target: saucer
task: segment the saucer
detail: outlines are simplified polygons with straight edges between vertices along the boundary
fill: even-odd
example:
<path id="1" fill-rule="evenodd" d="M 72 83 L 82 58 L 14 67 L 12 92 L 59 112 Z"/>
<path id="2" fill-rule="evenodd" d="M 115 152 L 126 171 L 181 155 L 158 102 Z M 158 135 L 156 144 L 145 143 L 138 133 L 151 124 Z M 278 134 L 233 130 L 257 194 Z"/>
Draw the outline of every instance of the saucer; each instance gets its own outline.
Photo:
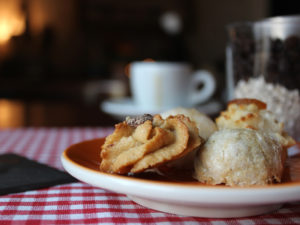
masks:
<path id="1" fill-rule="evenodd" d="M 109 99 L 101 103 L 100 107 L 102 111 L 115 117 L 121 120 L 124 120 L 126 116 L 135 116 L 145 114 L 156 114 L 161 113 L 169 109 L 160 109 L 146 110 L 142 108 L 135 104 L 131 98 L 123 98 L 121 99 Z M 220 102 L 216 101 L 209 101 L 207 103 L 195 106 L 191 106 L 191 108 L 194 108 L 203 113 L 208 115 L 212 115 L 218 113 L 222 108 L 222 106 Z"/>

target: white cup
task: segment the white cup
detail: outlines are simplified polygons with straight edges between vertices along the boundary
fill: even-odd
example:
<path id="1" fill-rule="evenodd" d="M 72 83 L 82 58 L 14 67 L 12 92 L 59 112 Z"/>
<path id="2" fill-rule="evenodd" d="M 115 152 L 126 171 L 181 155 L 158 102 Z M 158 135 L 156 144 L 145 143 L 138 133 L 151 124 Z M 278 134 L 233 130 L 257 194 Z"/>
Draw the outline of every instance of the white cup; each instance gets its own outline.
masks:
<path id="1" fill-rule="evenodd" d="M 188 64 L 183 63 L 161 62 L 132 62 L 129 69 L 130 73 L 130 83 L 133 99 L 136 105 L 141 108 L 147 110 L 163 110 L 175 107 L 190 107 L 204 102 L 212 96 L 215 90 L 216 86 L 215 80 L 212 74 L 204 70 L 192 71 L 191 66 Z M 202 85 L 201 89 L 197 88 Z"/>

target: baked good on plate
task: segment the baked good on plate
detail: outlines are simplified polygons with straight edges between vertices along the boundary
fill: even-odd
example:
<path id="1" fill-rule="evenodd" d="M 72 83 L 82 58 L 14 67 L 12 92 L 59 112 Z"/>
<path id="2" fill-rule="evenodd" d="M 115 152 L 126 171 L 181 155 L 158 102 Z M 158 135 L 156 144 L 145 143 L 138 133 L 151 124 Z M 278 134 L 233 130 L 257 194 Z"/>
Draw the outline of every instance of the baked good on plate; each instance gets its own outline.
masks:
<path id="1" fill-rule="evenodd" d="M 276 134 L 278 139 L 285 148 L 289 147 L 295 144 L 294 138 L 292 138 L 285 132 L 283 123 L 278 121 L 275 116 L 271 111 L 266 110 L 267 106 L 265 103 L 256 99 L 236 99 L 228 103 L 227 111 L 221 112 L 220 117 L 216 118 L 216 122 L 218 129 L 246 128 L 263 131 L 263 132 L 274 133 Z"/>
<path id="2" fill-rule="evenodd" d="M 272 113 L 266 110 L 266 104 L 255 99 L 237 99 L 229 103 L 226 111 L 222 112 L 216 120 L 219 130 L 211 135 L 205 144 L 199 151 L 195 159 L 195 178 L 202 182 L 209 184 L 224 184 L 232 186 L 263 185 L 281 181 L 286 155 L 286 148 L 296 143 L 293 139 L 284 132 L 284 125 L 278 122 Z"/>
<path id="3" fill-rule="evenodd" d="M 125 121 L 115 125 L 115 131 L 107 137 L 101 151 L 101 157 L 100 170 L 110 173 L 126 174 L 129 173 L 139 173 L 177 159 L 187 154 L 199 146 L 203 141 L 199 136 L 195 124 L 188 118 L 182 115 L 171 116 L 163 120 L 160 115 L 156 115 L 153 117 L 150 115 L 145 115 L 137 118 L 129 118 Z"/>
<path id="4" fill-rule="evenodd" d="M 224 184 L 232 186 L 261 185 L 269 184 L 275 182 L 280 182 L 284 166 L 284 159 L 282 156 L 282 147 L 273 135 L 250 129 L 224 129 L 214 133 L 208 140 L 200 151 L 195 161 L 195 177 L 198 181 L 209 184 Z"/>
<path id="5" fill-rule="evenodd" d="M 194 121 L 198 129 L 199 135 L 200 136 L 205 140 L 207 140 L 210 135 L 217 130 L 217 127 L 214 121 L 205 114 L 198 111 L 197 109 L 193 108 L 187 108 L 179 107 L 167 111 L 162 113 L 161 114 L 162 118 L 166 118 L 171 115 L 175 115 L 182 114 Z"/>
<path id="6" fill-rule="evenodd" d="M 215 132 L 217 130 L 217 126 L 213 120 L 203 113 L 199 112 L 197 109 L 193 108 L 189 108 L 177 107 L 178 108 L 171 109 L 162 113 L 161 114 L 162 118 L 167 118 L 168 116 L 181 114 L 187 117 L 196 124 L 198 131 L 199 136 L 205 140 L 207 140 L 211 134 Z M 165 169 L 188 170 L 193 170 L 194 159 L 197 151 L 199 149 L 195 149 L 183 157 L 180 158 L 165 165 Z"/>

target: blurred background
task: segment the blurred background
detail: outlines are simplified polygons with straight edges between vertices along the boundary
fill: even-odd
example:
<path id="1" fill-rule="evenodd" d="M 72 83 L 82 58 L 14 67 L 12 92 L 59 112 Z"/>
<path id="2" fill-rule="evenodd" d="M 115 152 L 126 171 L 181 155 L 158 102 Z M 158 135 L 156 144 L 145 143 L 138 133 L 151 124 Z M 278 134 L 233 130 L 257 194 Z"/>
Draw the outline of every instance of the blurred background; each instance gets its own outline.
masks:
<path id="1" fill-rule="evenodd" d="M 127 64 L 133 61 L 149 58 L 156 60 L 190 62 L 195 69 L 204 68 L 213 72 L 218 83 L 218 90 L 213 98 L 222 101 L 225 87 L 225 49 L 227 40 L 226 25 L 239 21 L 253 21 L 272 16 L 298 14 L 300 10 L 295 5 L 297 1 L 259 0 L 228 0 L 224 1 L 214 0 L 154 0 L 150 1 L 132 0 L 126 1 L 116 0 L 0 0 L 0 128 L 32 126 L 111 126 L 116 121 L 113 117 L 101 111 L 98 105 L 104 100 L 110 97 L 131 96 L 128 87 L 128 78 L 125 74 L 125 68 Z"/>

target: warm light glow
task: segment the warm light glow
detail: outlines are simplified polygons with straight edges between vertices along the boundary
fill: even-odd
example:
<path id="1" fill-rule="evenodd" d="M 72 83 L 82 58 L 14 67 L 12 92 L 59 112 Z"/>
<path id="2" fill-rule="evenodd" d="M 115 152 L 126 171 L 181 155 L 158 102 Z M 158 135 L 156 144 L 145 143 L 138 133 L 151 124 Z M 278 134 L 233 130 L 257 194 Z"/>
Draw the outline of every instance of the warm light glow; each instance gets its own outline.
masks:
<path id="1" fill-rule="evenodd" d="M 9 41 L 12 36 L 16 36 L 19 35 L 23 33 L 25 29 L 25 18 L 22 12 L 21 13 L 20 7 L 21 1 L 19 0 L 0 0 L 0 44 L 7 43 L 5 42 Z"/>
<path id="2" fill-rule="evenodd" d="M 154 62 L 156 61 L 151 58 L 147 58 L 142 61 L 147 62 Z"/>
<path id="3" fill-rule="evenodd" d="M 0 128 L 17 127 L 23 126 L 25 117 L 24 119 L 25 108 L 23 103 L 17 101 L 13 101 L 4 99 L 0 99 Z"/>
<path id="4" fill-rule="evenodd" d="M 124 69 L 124 72 L 126 76 L 130 77 L 130 63 L 126 65 Z"/>

